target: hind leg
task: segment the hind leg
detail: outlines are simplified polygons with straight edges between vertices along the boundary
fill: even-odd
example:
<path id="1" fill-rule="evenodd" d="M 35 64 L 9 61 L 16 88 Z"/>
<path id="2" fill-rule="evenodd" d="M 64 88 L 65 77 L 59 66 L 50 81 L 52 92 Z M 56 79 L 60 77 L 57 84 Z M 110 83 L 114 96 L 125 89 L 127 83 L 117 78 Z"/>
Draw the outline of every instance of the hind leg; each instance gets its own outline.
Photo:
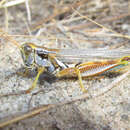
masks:
<path id="1" fill-rule="evenodd" d="M 87 88 L 86 90 L 83 84 L 81 74 L 79 69 L 76 69 L 76 72 L 79 80 L 80 86 L 82 92 L 85 93 L 87 92 Z"/>

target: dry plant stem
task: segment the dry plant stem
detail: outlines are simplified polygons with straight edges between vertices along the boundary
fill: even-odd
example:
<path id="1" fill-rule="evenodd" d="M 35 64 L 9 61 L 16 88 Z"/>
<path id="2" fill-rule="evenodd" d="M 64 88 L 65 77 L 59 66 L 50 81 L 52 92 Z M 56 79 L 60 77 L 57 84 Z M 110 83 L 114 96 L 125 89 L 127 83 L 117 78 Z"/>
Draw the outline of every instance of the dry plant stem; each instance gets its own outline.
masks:
<path id="1" fill-rule="evenodd" d="M 9 35 L 7 34 L 9 33 L 7 33 L 0 28 L 0 37 L 2 37 L 7 40 L 11 42 L 17 46 L 19 48 L 20 48 L 20 44 Z"/>
<path id="2" fill-rule="evenodd" d="M 99 21 L 98 20 L 95 22 L 105 23 L 103 22 L 107 23 L 105 22 L 110 22 L 121 19 L 125 17 L 130 16 L 130 13 L 124 13 L 126 14 L 122 14 L 118 16 L 115 16 L 108 18 L 103 19 Z M 76 26 L 78 25 L 70 27 L 69 27 L 67 31 L 73 31 L 87 28 L 88 27 L 94 26 L 93 25 L 93 23 L 85 23 L 80 25 Z"/>
<path id="3" fill-rule="evenodd" d="M 7 0 L 2 0 L 1 2 L 0 0 L 0 8 L 6 1 Z"/>
<path id="4" fill-rule="evenodd" d="M 56 104 L 50 104 L 45 106 L 45 105 L 41 107 L 36 109 L 24 114 L 21 115 L 23 116 L 19 116 L 14 118 L 10 120 L 4 121 L 6 122 L 1 122 L 0 124 L 0 128 L 7 126 L 7 125 L 15 123 L 21 120 L 23 120 L 30 117 L 34 116 L 38 114 L 40 114 L 40 112 L 44 112 L 52 108 L 63 106 L 63 105 L 72 103 L 80 100 L 87 99 L 91 99 L 96 98 L 103 95 L 109 91 L 113 88 L 120 82 L 126 78 L 130 73 L 130 71 L 127 72 L 120 76 L 109 85 L 107 86 L 108 88 L 107 90 L 100 94 L 94 96 L 90 95 L 87 93 L 84 94 L 73 98 L 70 98 L 70 100 L 60 103 Z"/>
<path id="5" fill-rule="evenodd" d="M 86 19 L 91 22 L 104 29 L 113 33 L 115 34 L 113 35 L 117 35 L 115 36 L 120 37 L 130 39 L 130 36 L 128 35 L 124 35 L 117 32 L 104 26 L 103 25 L 98 23 L 95 21 L 91 19 L 87 16 L 85 16 L 79 13 L 77 10 L 73 9 L 78 15 Z"/>
<path id="6" fill-rule="evenodd" d="M 110 46 L 109 49 L 114 49 L 119 48 L 124 46 L 126 46 L 124 45 L 129 43 L 129 40 L 126 40 L 126 41 L 118 43 L 118 44 Z"/>
<path id="7" fill-rule="evenodd" d="M 30 117 L 34 116 L 41 113 L 42 112 L 44 112 L 53 108 L 62 106 L 66 104 L 69 104 L 76 101 L 80 100 L 81 99 L 77 98 L 76 99 L 65 102 L 60 103 L 56 104 L 53 104 L 45 105 L 39 108 L 36 108 L 36 109 L 24 114 L 21 115 L 23 116 L 19 116 L 10 120 L 8 120 L 2 123 L 0 123 L 0 128 L 2 128 L 9 125 L 17 122 L 21 120 L 23 120 Z M 86 96 L 85 98 L 87 98 Z"/>
<path id="8" fill-rule="evenodd" d="M 50 109 L 51 108 L 55 107 L 55 105 L 46 105 L 48 106 L 44 106 L 42 107 L 32 111 L 22 115 L 23 116 L 19 116 L 11 120 L 6 121 L 2 123 L 0 123 L 0 128 L 2 128 L 10 124 L 12 124 L 19 121 L 33 116 L 39 114 L 39 113 Z"/>
<path id="9" fill-rule="evenodd" d="M 50 40 L 56 40 L 56 38 L 54 37 L 38 36 L 30 35 L 9 35 L 7 36 L 14 37 L 18 37 L 31 38 L 43 39 L 46 38 Z M 96 40 L 90 41 L 92 40 L 86 40 L 78 38 L 75 38 L 76 41 L 84 42 L 88 41 L 87 42 L 91 41 L 90 42 L 98 44 L 104 44 L 105 42 L 104 41 Z M 62 38 L 63 37 L 58 37 L 59 40 L 67 41 L 69 41 L 67 42 L 72 41 L 72 39 Z M 102 36 L 109 36 L 118 37 L 116 35 L 106 34 L 102 34 Z M 125 43 L 121 43 L 119 46 L 126 44 L 126 41 Z M 110 49 L 115 48 L 119 48 L 115 46 L 116 47 L 113 47 Z M 93 29 L 92 32 L 90 29 L 90 32 L 94 33 Z M 94 34 L 91 34 L 92 37 Z M 80 33 L 78 32 L 74 31 L 77 33 Z M 96 36 L 100 36 L 98 35 L 96 34 Z M 86 35 L 85 33 L 84 35 Z"/>
<path id="10" fill-rule="evenodd" d="M 127 72 L 120 76 L 115 79 L 112 83 L 107 86 L 108 89 L 103 92 L 100 94 L 94 96 L 94 98 L 96 98 L 100 96 L 102 96 L 106 93 L 110 91 L 115 87 L 116 87 L 116 85 L 126 78 L 129 74 L 130 76 L 130 71 L 127 71 Z"/>
<path id="11" fill-rule="evenodd" d="M 7 0 L 3 0 L 0 4 L 0 8 L 10 7 L 13 6 L 21 4 L 25 2 L 25 0 L 14 0 L 7 2 Z"/>
<path id="12" fill-rule="evenodd" d="M 40 29 L 43 25 L 41 24 L 43 24 L 50 21 L 56 17 L 64 13 L 66 13 L 72 10 L 72 8 L 76 8 L 80 6 L 82 4 L 83 4 L 89 0 L 83 0 L 81 1 L 80 1 L 76 3 L 68 5 L 69 6 L 59 12 L 56 13 L 51 15 L 52 16 L 47 16 L 49 17 L 45 18 L 38 23 L 34 25 L 32 25 L 31 30 L 33 31 L 37 29 Z M 25 33 L 28 31 L 26 30 L 23 32 Z"/>
<path id="13" fill-rule="evenodd" d="M 31 22 L 31 13 L 29 5 L 29 0 L 25 0 L 25 2 L 27 13 L 27 17 L 29 22 Z"/>
<path id="14" fill-rule="evenodd" d="M 8 28 L 9 24 L 8 19 L 8 9 L 9 8 L 5 7 L 5 27 L 7 32 L 8 32 Z"/>
<path id="15" fill-rule="evenodd" d="M 0 98 L 10 96 L 19 96 L 25 94 L 27 94 L 25 90 L 21 91 L 15 93 L 15 92 L 6 94 L 2 94 L 1 93 Z"/>

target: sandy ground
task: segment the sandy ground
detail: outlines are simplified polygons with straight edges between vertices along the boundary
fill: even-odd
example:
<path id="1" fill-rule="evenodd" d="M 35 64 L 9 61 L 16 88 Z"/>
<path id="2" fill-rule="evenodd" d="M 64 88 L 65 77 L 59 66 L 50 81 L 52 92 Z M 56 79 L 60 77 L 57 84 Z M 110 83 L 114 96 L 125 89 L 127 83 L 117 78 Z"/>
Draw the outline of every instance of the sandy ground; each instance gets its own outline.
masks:
<path id="1" fill-rule="evenodd" d="M 115 88 L 103 95 L 96 98 L 88 99 L 65 105 L 43 112 L 35 116 L 18 122 L 5 127 L 1 129 L 10 130 L 8 129 L 17 130 L 56 130 L 95 130 L 99 129 L 106 130 L 110 130 L 121 129 L 126 130 L 130 129 L 130 88 L 130 81 L 129 76 L 120 83 L 117 84 Z M 45 81 L 43 84 L 38 83 L 36 88 L 29 94 L 10 96 L 0 97 L 0 122 L 2 122 L 4 118 L 8 119 L 20 113 L 30 111 L 31 109 L 39 107 L 43 105 L 50 104 L 54 104 L 67 101 L 72 98 L 82 95 L 79 85 L 78 80 L 74 79 L 74 80 L 63 79 L 51 83 L 51 84 Z M 0 95 L 5 94 L 12 93 L 16 93 L 22 90 L 25 90 L 29 88 L 34 80 L 34 77 L 23 77 L 16 74 L 23 66 L 22 59 L 18 48 L 12 44 L 8 42 L 1 40 L 0 49 Z M 22 34 L 23 28 L 25 28 L 25 24 L 23 25 L 21 20 L 17 14 L 14 18 L 15 12 L 16 11 L 20 12 L 24 11 L 23 16 L 25 12 L 25 6 L 21 5 L 17 7 L 13 7 L 9 9 L 9 32 L 13 34 Z M 98 79 L 90 80 L 82 80 L 86 88 L 89 87 L 88 94 L 98 93 L 98 90 L 102 91 L 106 85 L 107 86 L 119 76 L 112 76 L 111 79 L 108 75 L 107 77 Z M 90 42 L 81 42 L 77 44 L 79 48 L 88 48 L 107 47 L 113 45 L 118 46 L 118 43 L 123 43 L 126 41 L 122 38 L 104 37 L 99 38 L 95 37 L 91 37 L 86 40 L 97 40 L 105 41 L 106 44 L 90 44 Z M 39 20 L 41 16 L 43 17 L 42 11 L 47 13 L 45 13 L 44 17 L 47 16 L 52 12 L 50 8 L 52 5 L 48 2 L 43 2 L 39 1 L 32 1 L 32 20 L 32 24 Z M 64 45 L 71 47 L 60 41 L 61 45 L 56 42 L 51 45 L 49 40 L 45 38 L 41 40 L 34 38 L 31 39 L 19 37 L 15 38 L 19 43 L 28 42 L 26 41 L 32 42 L 49 47 L 64 47 Z M 113 25 L 113 29 L 123 29 L 125 33 L 130 35 L 130 28 L 129 17 L 127 17 L 109 25 L 111 28 Z M 127 13 L 127 3 L 120 5 L 120 12 L 123 11 Z M 4 10 L 1 14 L 1 25 L 3 28 L 4 14 L 3 16 Z M 44 3 L 45 7 L 41 12 L 39 7 L 38 9 L 39 2 L 41 2 L 41 8 Z M 33 96 L 32 100 L 30 101 L 32 94 L 42 89 L 43 91 Z M 121 47 L 129 49 L 129 42 Z M 114 1 L 116 9 L 120 3 Z M 92 14 L 93 18 L 97 16 L 96 12 L 95 14 L 96 15 Z M 79 37 L 82 38 L 82 36 L 75 35 L 75 37 Z M 94 6 L 98 11 L 99 7 Z M 112 11 L 114 10 L 112 5 L 111 10 Z M 88 12 L 93 8 L 89 8 Z M 108 41 L 111 42 L 111 44 L 108 44 Z M 58 33 L 57 36 L 61 36 Z M 18 18 L 15 20 L 13 19 Z M 55 28 L 54 33 L 55 35 Z"/>

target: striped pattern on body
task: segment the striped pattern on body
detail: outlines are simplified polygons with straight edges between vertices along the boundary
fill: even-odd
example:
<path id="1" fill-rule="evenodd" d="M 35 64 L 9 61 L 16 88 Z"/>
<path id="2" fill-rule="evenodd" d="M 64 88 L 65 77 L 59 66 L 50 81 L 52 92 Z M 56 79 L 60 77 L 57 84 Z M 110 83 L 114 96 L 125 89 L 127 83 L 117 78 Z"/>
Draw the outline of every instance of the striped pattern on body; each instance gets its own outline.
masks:
<path id="1" fill-rule="evenodd" d="M 86 77 L 98 75 L 106 72 L 115 69 L 115 70 L 120 68 L 125 65 L 121 63 L 120 64 L 119 60 L 115 60 L 111 61 L 97 62 L 88 62 L 81 64 L 77 65 L 77 66 L 64 69 L 57 73 L 57 77 L 77 77 L 77 74 L 76 69 L 78 69 L 80 71 L 81 77 Z"/>
<path id="2" fill-rule="evenodd" d="M 86 77 L 93 76 L 101 74 L 105 72 L 105 73 L 114 69 L 116 70 L 118 67 L 118 69 L 122 67 L 123 66 L 125 65 L 119 64 L 118 65 L 116 61 L 108 61 L 106 62 L 94 62 L 93 65 L 87 65 L 87 64 L 82 66 L 82 64 L 77 67 L 78 68 L 80 72 L 82 77 Z"/>

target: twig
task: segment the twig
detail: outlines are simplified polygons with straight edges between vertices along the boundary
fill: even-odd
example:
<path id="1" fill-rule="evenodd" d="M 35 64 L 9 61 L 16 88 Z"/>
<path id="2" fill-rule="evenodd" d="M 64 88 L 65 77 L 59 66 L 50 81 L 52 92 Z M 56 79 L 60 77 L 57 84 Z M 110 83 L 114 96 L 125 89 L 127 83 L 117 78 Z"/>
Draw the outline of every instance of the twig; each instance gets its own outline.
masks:
<path id="1" fill-rule="evenodd" d="M 2 37 L 7 40 L 11 42 L 17 46 L 19 49 L 20 47 L 20 45 L 17 41 L 13 39 L 14 38 L 9 35 L 7 34 L 9 33 L 7 33 L 0 28 L 0 37 Z"/>
<path id="2" fill-rule="evenodd" d="M 45 18 L 38 23 L 33 25 L 32 26 L 31 30 L 33 31 L 38 29 L 44 26 L 41 24 L 46 23 L 50 21 L 54 18 L 60 15 L 68 12 L 72 10 L 72 8 L 74 8 L 78 7 L 82 4 L 88 1 L 89 0 L 82 0 L 73 4 L 68 5 L 67 7 L 59 12 L 55 13 L 51 15 L 46 18 Z M 28 30 L 23 31 L 26 33 L 27 31 Z"/>
<path id="3" fill-rule="evenodd" d="M 86 19 L 95 24 L 104 29 L 113 33 L 115 34 L 113 35 L 117 35 L 115 36 L 120 37 L 130 39 L 130 36 L 121 34 L 113 30 L 106 27 L 101 24 L 100 24 L 97 22 L 91 19 L 87 16 L 85 16 L 79 13 L 77 10 L 73 9 L 78 15 Z"/>

